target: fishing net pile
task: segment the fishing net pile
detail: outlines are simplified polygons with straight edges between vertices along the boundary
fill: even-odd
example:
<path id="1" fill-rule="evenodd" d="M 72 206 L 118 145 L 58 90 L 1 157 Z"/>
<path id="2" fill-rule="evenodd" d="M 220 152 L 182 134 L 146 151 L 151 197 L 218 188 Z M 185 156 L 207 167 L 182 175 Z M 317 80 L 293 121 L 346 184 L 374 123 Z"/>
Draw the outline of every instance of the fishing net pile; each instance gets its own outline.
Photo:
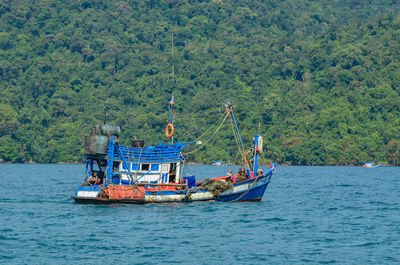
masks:
<path id="1" fill-rule="evenodd" d="M 231 188 L 233 188 L 233 183 L 222 180 L 205 179 L 205 180 L 200 181 L 197 186 L 198 186 L 203 189 L 205 189 L 211 192 L 215 197 L 219 197 L 221 194 L 223 192 Z"/>

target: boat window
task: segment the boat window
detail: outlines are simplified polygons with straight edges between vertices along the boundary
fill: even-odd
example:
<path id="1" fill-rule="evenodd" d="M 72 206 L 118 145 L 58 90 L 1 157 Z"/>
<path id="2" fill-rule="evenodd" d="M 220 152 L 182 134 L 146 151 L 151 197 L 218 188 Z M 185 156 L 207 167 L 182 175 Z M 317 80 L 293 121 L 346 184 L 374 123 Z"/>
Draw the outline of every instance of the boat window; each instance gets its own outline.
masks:
<path id="1" fill-rule="evenodd" d="M 100 167 L 99 167 L 98 163 L 93 163 L 92 170 L 96 172 L 99 171 L 100 171 Z"/>
<path id="2" fill-rule="evenodd" d="M 170 168 L 169 172 L 171 173 L 175 171 L 176 171 L 176 163 L 172 163 L 170 164 Z"/>
<path id="3" fill-rule="evenodd" d="M 176 163 L 172 163 L 170 164 L 169 177 L 169 181 L 170 183 L 174 183 L 176 178 Z"/>
<path id="4" fill-rule="evenodd" d="M 159 164 L 151 164 L 151 170 L 154 171 L 159 171 Z"/>
<path id="5" fill-rule="evenodd" d="M 150 164 L 142 164 L 141 170 L 144 171 L 148 171 L 150 168 Z"/>
<path id="6" fill-rule="evenodd" d="M 169 165 L 162 165 L 162 171 L 164 172 L 168 172 L 169 168 Z"/>
<path id="7" fill-rule="evenodd" d="M 127 171 L 128 171 L 129 164 L 123 163 L 122 164 L 122 170 Z"/>
<path id="8" fill-rule="evenodd" d="M 97 162 L 98 170 L 102 172 L 105 171 L 107 165 L 107 161 L 105 160 L 96 160 Z"/>
<path id="9" fill-rule="evenodd" d="M 132 164 L 132 169 L 133 171 L 138 170 L 140 170 L 140 164 Z"/>
<path id="10" fill-rule="evenodd" d="M 120 169 L 120 163 L 115 161 L 113 163 L 113 171 L 119 171 Z"/>

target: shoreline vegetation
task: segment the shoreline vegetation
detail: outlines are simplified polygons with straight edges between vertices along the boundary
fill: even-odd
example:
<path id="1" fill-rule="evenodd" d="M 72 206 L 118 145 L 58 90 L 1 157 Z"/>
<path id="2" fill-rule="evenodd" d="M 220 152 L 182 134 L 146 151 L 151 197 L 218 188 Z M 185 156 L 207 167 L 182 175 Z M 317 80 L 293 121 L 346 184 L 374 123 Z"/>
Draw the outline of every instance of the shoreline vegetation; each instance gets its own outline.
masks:
<path id="1" fill-rule="evenodd" d="M 83 160 L 83 140 L 94 124 L 102 124 L 108 111 L 107 123 L 121 126 L 121 145 L 129 145 L 133 137 L 151 143 L 168 140 L 164 134 L 168 119 L 168 101 L 174 94 L 175 106 L 175 141 L 191 142 L 213 125 L 223 113 L 225 100 L 229 98 L 236 113 L 246 148 L 251 146 L 252 136 L 259 133 L 264 139 L 265 159 L 281 164 L 304 165 L 361 165 L 366 161 L 376 161 L 386 165 L 399 165 L 400 149 L 400 45 L 400 5 L 389 0 L 375 1 L 288 0 L 256 1 L 102 1 L 77 1 L 1 1 L 0 6 L 0 158 L 3 162 L 71 163 Z M 226 123 L 204 149 L 188 157 L 187 161 L 208 164 L 215 160 L 240 162 L 230 124 Z"/>
<path id="2" fill-rule="evenodd" d="M 83 165 L 86 163 L 81 161 L 71 162 L 66 162 L 46 163 L 41 163 L 32 161 L 28 161 L 19 163 L 13 162 L 6 162 L 2 160 L 0 160 L 0 164 L 43 164 L 64 165 Z M 229 166 L 236 167 L 241 166 L 237 164 L 227 165 L 223 165 L 219 166 L 210 164 L 191 162 L 189 162 L 184 165 L 189 165 L 189 166 L 193 165 L 198 166 L 202 166 L 229 167 Z M 311 165 L 313 166 L 317 166 L 321 167 L 328 166 L 352 167 L 361 167 L 362 165 L 363 164 L 355 165 L 342 165 L 336 164 L 338 165 Z M 300 165 L 282 164 L 278 164 L 279 168 L 281 166 L 312 166 L 310 165 Z M 382 167 L 393 167 L 393 165 L 387 164 L 382 164 Z M 266 166 L 269 164 L 260 164 L 260 166 Z"/>

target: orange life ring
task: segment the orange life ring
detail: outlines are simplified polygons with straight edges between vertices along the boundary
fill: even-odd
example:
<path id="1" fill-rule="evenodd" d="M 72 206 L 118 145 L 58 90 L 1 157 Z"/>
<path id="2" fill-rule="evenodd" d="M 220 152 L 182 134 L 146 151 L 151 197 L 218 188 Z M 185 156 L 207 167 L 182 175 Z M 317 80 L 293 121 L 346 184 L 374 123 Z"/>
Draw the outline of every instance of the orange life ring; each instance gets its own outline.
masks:
<path id="1" fill-rule="evenodd" d="M 168 138 L 171 138 L 173 136 L 174 132 L 174 128 L 172 124 L 170 123 L 169 123 L 166 128 L 166 129 L 165 133 Z"/>

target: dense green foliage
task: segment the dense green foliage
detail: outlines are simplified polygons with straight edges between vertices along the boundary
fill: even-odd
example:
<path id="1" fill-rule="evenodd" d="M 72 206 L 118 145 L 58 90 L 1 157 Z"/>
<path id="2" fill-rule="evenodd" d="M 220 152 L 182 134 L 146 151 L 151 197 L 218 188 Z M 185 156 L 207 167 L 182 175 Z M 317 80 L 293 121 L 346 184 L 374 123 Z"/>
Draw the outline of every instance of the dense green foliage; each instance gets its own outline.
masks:
<path id="1" fill-rule="evenodd" d="M 177 139 L 183 141 L 193 140 L 221 116 L 226 98 L 231 98 L 247 145 L 251 140 L 251 134 L 260 133 L 265 137 L 265 158 L 282 163 L 309 165 L 360 164 L 368 159 L 398 165 L 400 152 L 400 137 L 398 130 L 400 123 L 400 4 L 395 0 L 310 1 L 302 0 L 237 1 L 229 0 L 196 1 L 172 0 L 113 1 L 101 0 L 64 0 L 22 1 L 0 0 L 0 159 L 5 161 L 68 162 L 83 160 L 83 140 L 94 124 L 102 123 L 106 108 L 110 110 L 109 122 L 122 127 L 122 143 L 128 144 L 133 135 L 150 143 L 165 141 L 164 130 L 166 125 L 168 101 L 173 92 L 175 98 Z M 229 122 L 204 150 L 189 157 L 192 161 L 233 160 L 238 157 Z M 171 54 L 172 34 L 174 39 L 174 58 Z"/>

